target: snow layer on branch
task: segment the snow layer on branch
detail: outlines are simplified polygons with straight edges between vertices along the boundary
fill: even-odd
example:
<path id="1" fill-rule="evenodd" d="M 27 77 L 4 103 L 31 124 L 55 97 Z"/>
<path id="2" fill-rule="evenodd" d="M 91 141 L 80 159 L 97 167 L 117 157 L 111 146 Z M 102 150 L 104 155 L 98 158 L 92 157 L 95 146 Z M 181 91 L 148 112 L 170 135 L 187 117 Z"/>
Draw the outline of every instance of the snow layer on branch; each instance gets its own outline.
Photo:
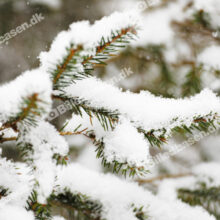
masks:
<path id="1" fill-rule="evenodd" d="M 129 122 L 126 120 L 122 120 L 116 127 L 113 131 L 109 132 L 104 139 L 105 146 L 104 150 L 105 158 L 106 158 L 108 162 L 113 162 L 115 160 L 121 162 L 121 163 L 126 162 L 130 165 L 132 165 L 136 167 L 140 167 L 142 166 L 147 167 L 148 163 L 149 163 L 148 159 L 149 153 L 149 143 L 144 140 L 143 134 L 139 133 L 138 132 L 136 128 Z"/>
<path id="2" fill-rule="evenodd" d="M 157 97 L 146 91 L 141 91 L 138 95 L 130 92 L 123 92 L 119 89 L 111 85 L 92 77 L 90 78 L 78 81 L 74 84 L 64 89 L 65 95 L 72 97 L 79 97 L 79 99 L 87 100 L 91 106 L 98 108 L 104 108 L 111 111 L 117 110 L 122 114 L 127 117 L 138 126 L 142 127 L 149 132 L 152 129 L 159 129 L 163 128 L 170 129 L 177 126 L 181 126 L 182 124 L 189 125 L 191 124 L 195 117 L 207 116 L 211 112 L 218 113 L 220 109 L 220 104 L 219 99 L 211 90 L 207 89 L 203 90 L 200 94 L 190 98 L 180 99 L 172 99 Z"/>
<path id="3" fill-rule="evenodd" d="M 0 186 L 4 189 L 8 189 L 8 194 L 0 199 L 0 208 L 4 207 L 6 205 L 11 204 L 25 207 L 26 203 L 26 201 L 31 192 L 33 188 L 33 177 L 30 173 L 31 170 L 24 165 L 25 164 L 17 163 L 15 164 L 5 159 L 0 159 Z"/>
<path id="4" fill-rule="evenodd" d="M 119 122 L 116 126 L 114 130 L 105 131 L 96 117 L 92 118 L 92 125 L 91 120 L 87 113 L 83 112 L 82 117 L 73 114 L 72 120 L 68 121 L 68 125 L 65 127 L 65 131 L 72 131 L 76 129 L 80 124 L 81 126 L 79 130 L 87 129 L 87 131 L 93 130 L 96 136 L 96 140 L 103 140 L 105 145 L 104 150 L 104 156 L 107 161 L 111 163 L 116 160 L 121 163 L 128 163 L 128 165 L 133 166 L 139 167 L 143 166 L 143 167 L 147 168 L 149 164 L 148 155 L 149 157 L 149 143 L 145 141 L 143 135 L 137 131 L 137 129 L 127 120 L 123 118 Z"/>
<path id="5" fill-rule="evenodd" d="M 185 219 L 205 219 L 203 220 L 210 219 L 214 220 L 216 218 L 213 216 L 209 215 L 206 211 L 206 210 L 199 206 L 197 206 L 193 207 L 185 203 L 178 199 L 177 192 L 178 189 L 183 188 L 187 188 L 193 190 L 195 189 L 196 183 L 196 178 L 194 177 L 183 177 L 185 178 L 175 179 L 171 179 L 162 181 L 159 185 L 158 194 L 159 198 L 164 200 L 165 201 L 170 202 L 174 202 L 178 207 L 182 206 L 183 210 L 179 212 L 185 212 L 183 211 L 188 210 L 193 216 L 193 218 L 190 216 L 185 215 Z M 198 217 L 196 217 L 196 212 L 198 215 Z"/>
<path id="6" fill-rule="evenodd" d="M 19 138 L 18 142 L 31 144 L 33 147 L 33 155 L 30 155 L 31 159 L 33 159 L 33 164 L 32 164 L 35 168 L 34 175 L 39 184 L 38 190 L 38 200 L 40 203 L 44 203 L 53 190 L 56 173 L 56 162 L 53 158 L 54 154 L 58 154 L 62 156 L 66 156 L 68 152 L 68 145 L 63 137 L 59 135 L 59 134 L 53 126 L 46 122 L 42 121 L 38 125 L 37 127 L 31 128 L 29 132 Z"/>
<path id="7" fill-rule="evenodd" d="M 169 201 L 174 201 L 178 203 L 182 203 L 181 202 L 178 198 L 177 191 L 178 189 L 185 188 L 191 190 L 197 190 L 199 185 L 200 187 L 200 183 L 206 183 L 207 187 L 219 187 L 220 183 L 220 179 L 219 175 L 220 165 L 219 163 L 213 163 L 215 162 L 211 163 L 206 163 L 200 164 L 192 168 L 192 173 L 196 176 L 192 176 L 175 179 L 170 179 L 164 180 L 160 182 L 158 192 L 158 196 L 163 199 Z M 199 208 L 197 207 L 192 207 L 195 208 Z"/>
<path id="8" fill-rule="evenodd" d="M 205 211 L 199 207 L 191 207 L 188 205 L 180 202 L 165 200 L 158 198 L 142 188 L 135 183 L 128 182 L 111 175 L 104 175 L 84 168 L 77 164 L 72 164 L 67 167 L 62 167 L 58 173 L 58 179 L 57 183 L 59 186 L 57 194 L 64 192 L 65 188 L 70 190 L 73 193 L 81 193 L 90 197 L 93 201 L 95 200 L 100 201 L 103 207 L 102 217 L 108 220 L 137 220 L 133 211 L 132 204 L 138 208 L 144 205 L 144 210 L 150 219 L 159 220 L 198 220 L 196 219 L 205 220 L 215 220 Z"/>
<path id="9" fill-rule="evenodd" d="M 5 138 L 13 137 L 17 137 L 18 133 L 17 133 L 11 128 L 7 128 L 9 129 L 5 129 L 1 131 L 0 132 L 0 136 L 4 137 Z M 0 123 L 0 127 L 2 127 L 2 125 L 4 124 Z"/>
<path id="10" fill-rule="evenodd" d="M 48 75 L 38 70 L 34 70 L 32 71 L 28 71 L 9 83 L 5 84 L 0 87 L 0 119 L 1 123 L 7 122 L 11 117 L 15 117 L 21 110 L 22 106 L 21 106 L 24 101 L 23 99 L 31 96 L 34 94 L 38 94 L 38 99 L 42 101 L 38 105 L 44 109 L 45 113 L 40 117 L 45 118 L 50 111 L 51 98 L 52 86 Z"/>
<path id="11" fill-rule="evenodd" d="M 36 219 L 34 218 L 34 214 L 31 212 L 26 211 L 26 209 L 24 208 L 13 206 L 5 206 L 1 209 L 0 207 L 0 220 L 32 220 Z"/>
<path id="12" fill-rule="evenodd" d="M 25 136 L 20 139 L 20 142 L 23 138 L 23 141 L 27 143 L 31 143 L 36 151 L 40 148 L 45 144 L 49 144 L 52 152 L 55 154 L 59 154 L 63 156 L 67 154 L 68 152 L 68 146 L 65 140 L 62 136 L 60 136 L 58 131 L 55 128 L 55 127 L 47 122 L 43 121 L 40 121 L 38 125 L 38 126 L 31 128 L 27 134 L 25 134 Z"/>
<path id="13" fill-rule="evenodd" d="M 216 70 L 220 70 L 220 64 L 219 60 L 220 54 L 220 46 L 217 46 L 213 45 L 209 47 L 208 47 L 203 51 L 199 54 L 198 58 L 198 62 L 204 64 L 206 68 L 211 68 L 209 67 L 216 69 Z"/>
<path id="14" fill-rule="evenodd" d="M 102 36 L 106 40 L 112 38 L 112 31 L 116 31 L 132 26 L 137 26 L 139 22 L 139 17 L 133 12 L 126 12 L 122 13 L 116 12 L 108 17 L 104 17 L 100 20 L 96 21 L 93 26 L 87 21 L 82 21 L 73 23 L 70 27 L 68 31 L 63 31 L 57 36 L 52 44 L 49 52 L 42 52 L 40 55 L 41 67 L 48 72 L 56 68 L 56 65 L 62 62 L 64 57 L 68 54 L 67 48 L 70 48 L 71 44 L 75 47 L 80 45 L 84 47 L 83 55 L 93 55 L 96 51 L 96 47 L 99 46 Z"/>

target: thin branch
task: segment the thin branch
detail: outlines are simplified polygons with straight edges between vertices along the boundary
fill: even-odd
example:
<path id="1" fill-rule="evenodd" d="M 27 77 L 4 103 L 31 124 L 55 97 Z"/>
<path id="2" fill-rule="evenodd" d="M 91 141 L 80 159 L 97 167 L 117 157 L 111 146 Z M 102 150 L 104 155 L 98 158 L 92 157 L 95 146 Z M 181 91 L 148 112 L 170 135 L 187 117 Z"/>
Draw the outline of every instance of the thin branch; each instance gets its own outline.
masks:
<path id="1" fill-rule="evenodd" d="M 189 176 L 193 175 L 190 173 L 186 173 L 184 174 L 168 174 L 159 176 L 149 179 L 140 179 L 136 181 L 140 184 L 151 183 L 152 183 L 156 181 L 160 181 L 166 179 L 175 179 L 183 177 Z"/>
<path id="2" fill-rule="evenodd" d="M 0 129 L 0 131 L 10 128 L 11 128 L 15 131 L 17 131 L 17 127 L 16 124 L 26 118 L 30 112 L 35 115 L 39 115 L 40 114 L 34 111 L 32 111 L 32 109 L 36 109 L 37 107 L 37 106 L 36 102 L 41 100 L 38 99 L 38 94 L 36 93 L 35 92 L 32 96 L 28 97 L 28 100 L 29 102 L 25 108 L 22 108 L 22 110 L 19 116 L 12 121 L 7 122 L 3 124 L 3 125 Z"/>
<path id="3" fill-rule="evenodd" d="M 0 137 L 0 143 L 2 143 L 12 141 L 16 141 L 17 139 L 17 137 L 12 137 L 6 138 Z"/>
<path id="4" fill-rule="evenodd" d="M 59 70 L 53 81 L 53 82 L 55 85 L 63 73 L 66 69 L 69 63 L 70 63 L 76 52 L 80 51 L 82 48 L 82 46 L 79 46 L 75 49 L 70 49 L 70 52 L 68 56 L 64 62 L 61 66 L 58 66 L 58 70 Z"/>
<path id="5" fill-rule="evenodd" d="M 85 131 L 89 129 L 87 128 L 86 128 L 82 130 L 77 132 L 68 132 L 70 131 L 64 132 L 60 132 L 60 135 L 63 136 L 77 135 L 81 134 Z"/>
<path id="6" fill-rule="evenodd" d="M 91 60 L 99 54 L 105 51 L 106 48 L 110 46 L 119 39 L 123 36 L 129 33 L 129 32 L 133 34 L 136 34 L 136 31 L 134 27 L 127 27 L 129 28 L 122 29 L 120 34 L 117 34 L 119 35 L 113 37 L 112 40 L 109 41 L 102 45 L 103 46 L 98 46 L 96 49 L 96 54 L 88 57 L 81 63 L 84 65 L 88 63 L 90 63 Z M 96 63 L 92 63 L 92 64 L 97 65 Z M 115 55 L 110 55 L 113 56 Z"/>

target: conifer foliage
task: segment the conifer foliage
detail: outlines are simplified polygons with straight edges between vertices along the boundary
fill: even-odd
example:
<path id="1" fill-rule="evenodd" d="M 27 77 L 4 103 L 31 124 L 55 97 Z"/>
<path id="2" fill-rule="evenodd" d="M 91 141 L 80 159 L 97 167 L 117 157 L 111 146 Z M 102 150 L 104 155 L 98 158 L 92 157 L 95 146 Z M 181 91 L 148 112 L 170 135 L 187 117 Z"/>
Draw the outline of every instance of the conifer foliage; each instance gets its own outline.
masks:
<path id="1" fill-rule="evenodd" d="M 133 181 L 127 181 L 125 177 L 135 180 L 146 177 L 150 172 L 152 165 L 150 149 L 161 149 L 164 145 L 169 147 L 169 141 L 177 134 L 189 136 L 199 132 L 207 132 L 211 129 L 215 129 L 219 124 L 220 103 L 217 95 L 208 88 L 201 91 L 197 77 L 198 69 L 194 69 L 188 73 L 184 93 L 189 94 L 191 86 L 195 87 L 196 95 L 185 98 L 176 99 L 157 96 L 147 91 L 136 93 L 124 91 L 109 83 L 101 80 L 94 76 L 94 69 L 99 66 L 103 66 L 133 41 L 138 41 L 138 35 L 141 30 L 140 23 L 141 18 L 134 12 L 115 13 L 92 24 L 86 21 L 74 23 L 70 26 L 69 30 L 61 32 L 55 39 L 49 51 L 40 54 L 40 68 L 26 72 L 13 81 L 0 87 L 0 143 L 4 143 L 14 141 L 23 159 L 18 162 L 12 161 L 2 155 L 0 159 L 0 220 L 15 220 L 19 219 L 28 220 L 62 220 L 66 218 L 75 219 L 108 220 L 144 220 L 148 219 L 163 220 L 201 219 L 208 220 L 219 219 L 219 185 L 215 178 L 207 173 L 203 174 L 204 169 L 200 167 L 195 168 L 191 177 L 180 178 L 174 187 L 173 182 L 165 181 L 161 184 L 161 189 L 165 187 L 178 194 L 177 199 L 171 199 L 161 190 L 155 195 Z M 107 174 L 97 172 L 89 169 L 68 158 L 69 145 L 64 136 L 84 136 L 89 142 L 95 146 L 96 157 L 102 164 Z M 61 128 L 52 124 L 53 103 L 57 101 L 71 113 L 71 117 L 66 119 Z M 156 53 L 160 60 L 164 59 L 160 51 L 160 47 L 151 47 L 151 51 Z M 199 187 L 194 189 L 188 189 L 185 181 Z M 161 71 L 169 73 L 164 63 Z M 200 21 L 202 15 L 198 14 L 195 21 Z M 62 111 L 58 111 L 57 117 L 61 116 Z M 200 175 L 205 179 L 201 184 Z M 207 186 L 210 179 L 212 187 Z M 210 206 L 211 201 L 217 208 Z"/>

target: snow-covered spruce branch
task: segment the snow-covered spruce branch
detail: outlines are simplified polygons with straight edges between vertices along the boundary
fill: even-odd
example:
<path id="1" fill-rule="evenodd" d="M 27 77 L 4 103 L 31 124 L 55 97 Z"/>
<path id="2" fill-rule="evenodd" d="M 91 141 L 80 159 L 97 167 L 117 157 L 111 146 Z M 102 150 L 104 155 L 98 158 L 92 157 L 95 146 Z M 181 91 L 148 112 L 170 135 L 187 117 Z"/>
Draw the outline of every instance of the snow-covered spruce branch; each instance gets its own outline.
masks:
<path id="1" fill-rule="evenodd" d="M 36 124 L 39 119 L 45 119 L 50 110 L 51 100 L 51 83 L 48 76 L 44 74 L 37 70 L 27 72 L 22 75 L 12 82 L 2 86 L 0 89 L 0 98 L 2 103 L 4 103 L 0 108 L 0 118 L 1 122 L 0 131 L 4 131 L 5 129 L 10 128 L 14 129 L 15 131 L 19 130 L 19 126 L 22 127 L 28 127 L 32 125 Z M 10 94 L 9 91 L 14 91 Z M 16 91 L 13 90 L 16 89 Z"/>
<path id="2" fill-rule="evenodd" d="M 59 90 L 71 84 L 76 80 L 82 79 L 90 75 L 94 67 L 98 65 L 106 65 L 105 60 L 106 60 L 117 54 L 120 49 L 125 47 L 131 40 L 135 39 L 138 31 L 138 20 L 132 13 L 125 16 L 121 16 L 120 13 L 115 13 L 114 16 L 106 17 L 100 21 L 98 21 L 93 25 L 91 25 L 87 22 L 78 22 L 70 26 L 70 30 L 61 32 L 54 41 L 49 52 L 40 54 L 41 64 L 41 68 L 50 73 L 53 80 L 53 88 Z"/>
<path id="3" fill-rule="evenodd" d="M 219 207 L 220 190 L 219 185 L 220 187 L 219 170 L 219 163 L 204 163 L 193 167 L 192 172 L 190 176 L 176 179 L 172 178 L 168 180 L 164 179 L 161 183 L 159 189 L 159 197 L 169 200 L 180 200 L 192 206 L 200 206 L 207 210 L 211 215 L 215 216 L 216 219 L 219 219 L 220 215 L 218 207 Z"/>
<path id="4" fill-rule="evenodd" d="M 136 31 L 132 28 L 126 28 L 126 22 L 118 35 L 112 34 L 111 28 L 104 38 L 102 35 L 99 45 L 81 39 L 80 40 L 75 38 L 65 42 L 65 45 L 61 48 L 61 36 L 67 39 L 71 38 L 71 34 L 74 30 L 74 33 L 78 31 L 79 24 L 72 25 L 68 32 L 62 32 L 57 38 L 53 44 L 50 51 L 41 55 L 42 64 L 41 68 L 52 71 L 52 78 L 55 84 L 53 97 L 71 103 L 70 109 L 76 114 L 83 115 L 82 111 L 88 113 L 90 124 L 93 125 L 92 118 L 96 117 L 104 128 L 104 130 L 111 130 L 118 124 L 120 116 L 126 117 L 147 140 L 152 145 L 161 146 L 173 132 L 187 132 L 191 133 L 195 130 L 206 131 L 210 126 L 214 126 L 214 122 L 218 121 L 217 113 L 219 108 L 219 103 L 218 99 L 212 92 L 207 90 L 193 98 L 182 100 L 166 99 L 154 96 L 147 92 L 141 92 L 141 94 L 133 94 L 129 92 L 122 92 L 117 88 L 101 81 L 91 76 L 91 72 L 93 65 L 103 63 L 102 60 L 109 58 L 115 47 L 124 45 L 123 36 L 130 39 L 132 37 L 127 33 L 135 35 Z M 98 157 L 101 157 L 104 165 L 114 164 L 113 171 L 128 171 L 132 174 L 146 172 L 145 168 L 148 161 L 142 159 L 137 169 L 133 168 L 137 166 L 134 160 L 125 159 L 128 155 L 122 159 L 117 158 L 117 153 L 109 159 L 104 150 L 105 141 L 103 141 L 104 136 L 102 136 L 93 131 L 94 125 L 90 129 L 90 136 L 93 132 L 92 138 L 96 137 L 95 142 L 97 146 Z M 60 57 L 55 59 L 60 64 L 49 66 L 45 60 L 52 60 L 55 55 L 53 51 L 57 51 L 62 49 L 65 55 L 64 59 L 60 61 Z M 97 27 L 88 27 L 87 22 L 80 25 L 91 33 L 91 37 L 97 39 Z M 207 97 L 214 102 L 210 105 L 216 107 L 207 107 L 206 102 Z M 68 127 L 70 132 L 74 132 L 81 124 L 81 122 L 74 127 Z M 70 46 L 72 49 L 65 50 L 63 47 L 68 44 L 77 46 Z M 165 115 L 160 115 L 160 109 L 164 109 Z M 89 64 L 89 68 L 84 64 Z M 100 27 L 99 23 L 95 24 Z M 140 135 L 138 139 L 142 139 Z M 145 143 L 146 147 L 149 144 Z M 77 43 L 83 41 L 83 43 Z"/>
<path id="5" fill-rule="evenodd" d="M 219 122 L 218 116 L 219 106 L 219 100 L 211 91 L 206 90 L 194 97 L 186 99 L 179 100 L 156 97 L 149 93 L 145 92 L 141 92 L 141 94 L 133 94 L 129 92 L 121 92 L 118 88 L 91 77 L 87 79 L 81 80 L 73 85 L 66 87 L 62 93 L 68 97 L 75 99 L 75 103 L 80 103 L 80 100 L 87 100 L 88 109 L 106 109 L 107 112 L 111 112 L 115 117 L 114 113 L 118 111 L 118 120 L 113 124 L 115 129 L 111 130 L 113 117 L 108 124 L 105 117 L 104 128 L 98 125 L 101 117 L 90 119 L 96 114 L 83 114 L 78 119 L 73 113 L 73 120 L 69 121 L 64 131 L 74 131 L 80 126 L 81 130 L 87 128 L 86 133 L 90 133 L 94 140 L 94 142 L 97 147 L 97 156 L 101 158 L 104 165 L 108 166 L 113 163 L 113 170 L 116 172 L 122 171 L 125 175 L 127 171 L 132 175 L 146 173 L 148 164 L 147 157 L 136 157 L 128 151 L 129 145 L 132 153 L 134 136 L 137 138 L 135 142 L 139 141 L 139 151 L 141 155 L 147 155 L 149 144 L 153 146 L 161 146 L 170 137 L 176 132 L 193 134 L 194 131 L 203 131 L 207 132 L 209 128 L 214 128 Z M 115 147 L 114 138 L 126 144 Z M 208 107 L 206 103 L 207 97 L 212 104 L 210 105 L 217 107 L 214 109 Z M 164 115 L 159 112 L 163 109 Z M 127 132 L 129 127 L 131 133 Z M 105 128 L 109 128 L 107 132 Z M 109 142 L 111 144 L 105 144 Z"/>
<path id="6" fill-rule="evenodd" d="M 150 144 L 158 146 L 171 136 L 174 129 L 179 131 L 206 130 L 218 120 L 220 105 L 218 97 L 208 89 L 191 98 L 178 100 L 161 98 L 144 91 L 139 94 L 124 92 L 91 76 L 91 72 L 96 64 L 103 64 L 129 42 L 138 33 L 137 18 L 132 13 L 116 13 L 104 18 L 92 25 L 87 22 L 74 23 L 69 30 L 60 33 L 52 45 L 51 50 L 40 55 L 41 65 L 39 69 L 24 73 L 14 81 L 0 87 L 0 122 L 1 142 L 15 140 L 17 145 L 23 156 L 23 162 L 12 162 L 0 157 L 0 219 L 49 220 L 58 218 L 53 216 L 53 208 L 61 206 L 71 209 L 73 214 L 82 214 L 90 219 L 110 220 L 165 219 L 176 220 L 189 218 L 193 220 L 199 219 L 214 220 L 211 216 L 201 208 L 194 209 L 186 204 L 165 201 L 138 186 L 136 183 L 127 182 L 109 174 L 105 175 L 87 169 L 75 163 L 67 164 L 66 160 L 69 149 L 68 145 L 63 136 L 72 134 L 77 135 L 83 134 L 92 140 L 97 147 L 97 156 L 103 159 L 103 164 L 109 166 L 113 163 L 113 171 L 118 173 L 121 169 L 123 174 L 130 172 L 130 175 L 147 173 L 149 163 L 148 159 Z M 73 117 L 65 125 L 63 130 L 59 131 L 46 120 L 52 106 L 52 97 L 58 98 L 62 100 L 74 100 Z M 207 107 L 207 98 L 210 102 Z M 163 115 L 158 109 L 163 110 Z"/>
<path id="7" fill-rule="evenodd" d="M 178 198 L 187 203 L 193 206 L 199 205 L 203 207 L 216 217 L 218 220 L 220 217 L 220 215 L 218 211 L 218 207 L 220 203 L 220 187 L 211 187 L 207 188 L 206 184 L 200 184 L 202 185 L 198 188 L 194 190 L 183 188 L 179 189 L 178 192 Z"/>

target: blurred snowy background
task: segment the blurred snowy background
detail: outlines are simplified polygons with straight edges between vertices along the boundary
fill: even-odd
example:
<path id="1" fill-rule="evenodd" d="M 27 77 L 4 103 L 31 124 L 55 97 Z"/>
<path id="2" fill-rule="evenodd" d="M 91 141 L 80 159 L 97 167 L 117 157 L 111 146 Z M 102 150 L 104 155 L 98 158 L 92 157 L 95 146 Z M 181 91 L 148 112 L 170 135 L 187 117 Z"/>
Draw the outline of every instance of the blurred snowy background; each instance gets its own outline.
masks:
<path id="1" fill-rule="evenodd" d="M 37 67 L 39 63 L 38 56 L 41 51 L 47 51 L 56 35 L 62 30 L 66 30 L 71 23 L 81 20 L 88 20 L 92 22 L 115 11 L 120 11 L 137 8 L 143 16 L 142 33 L 138 40 L 120 54 L 118 58 L 110 61 L 108 66 L 96 69 L 96 74 L 106 80 L 116 77 L 124 69 L 128 69 L 133 72 L 123 80 L 116 80 L 118 86 L 136 92 L 146 89 L 155 94 L 167 97 L 186 97 L 200 92 L 203 88 L 208 87 L 219 94 L 220 88 L 220 65 L 219 61 L 220 51 L 220 0 L 118 0 L 0 0 L 0 37 L 25 22 L 29 21 L 32 15 L 40 12 L 46 18 L 40 23 L 9 40 L 7 45 L 0 45 L 0 82 L 2 83 L 13 79 L 24 71 Z M 210 137 L 179 154 L 174 156 L 164 164 L 160 164 L 154 174 L 159 173 L 179 173 L 188 172 L 192 166 L 204 161 L 220 161 L 219 149 L 220 137 L 216 134 L 215 137 Z M 89 143 L 81 137 L 68 138 L 72 148 L 72 156 L 90 168 L 101 169 L 100 162 L 95 159 L 94 149 L 90 147 L 82 148 Z M 158 154 L 158 149 L 152 149 L 152 155 Z M 165 152 L 169 148 L 165 146 L 160 152 Z"/>

